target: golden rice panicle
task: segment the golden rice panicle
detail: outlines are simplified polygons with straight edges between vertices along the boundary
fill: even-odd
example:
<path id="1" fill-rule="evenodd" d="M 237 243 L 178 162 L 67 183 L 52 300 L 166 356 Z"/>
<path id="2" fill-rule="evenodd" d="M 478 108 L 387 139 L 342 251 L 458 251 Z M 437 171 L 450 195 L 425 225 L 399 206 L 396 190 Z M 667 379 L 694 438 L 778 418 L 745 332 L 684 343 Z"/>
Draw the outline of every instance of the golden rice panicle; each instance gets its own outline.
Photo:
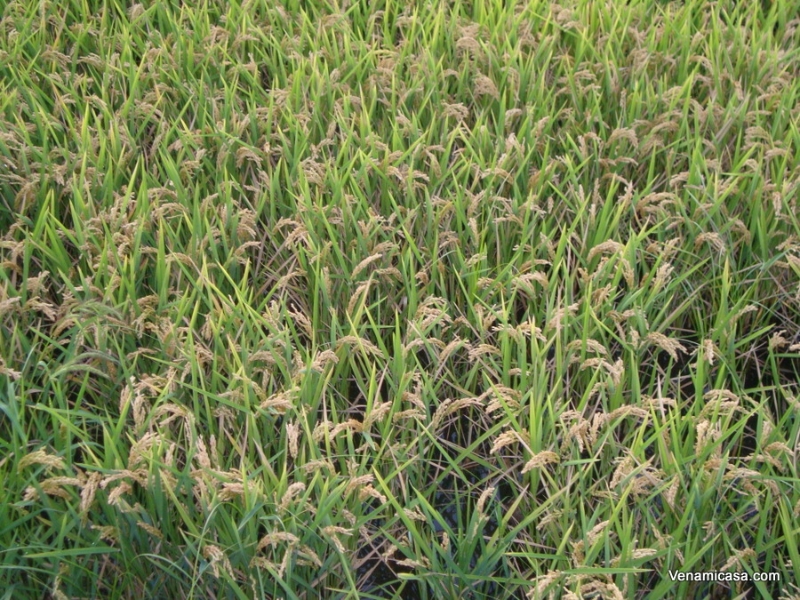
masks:
<path id="1" fill-rule="evenodd" d="M 341 553 L 345 554 L 346 549 L 339 536 L 352 536 L 353 532 L 346 528 L 338 526 L 326 526 L 320 530 L 324 536 L 331 540 L 337 550 Z"/>
<path id="2" fill-rule="evenodd" d="M 88 518 L 88 514 L 93 504 L 97 490 L 103 477 L 100 472 L 96 471 L 90 474 L 81 491 L 81 500 L 79 510 L 82 516 L 82 520 L 85 524 Z"/>
<path id="3" fill-rule="evenodd" d="M 301 482 L 295 482 L 288 487 L 281 499 L 278 506 L 279 511 L 285 511 L 294 499 L 298 495 L 305 491 L 306 487 L 305 483 Z"/>
<path id="4" fill-rule="evenodd" d="M 512 430 L 506 430 L 506 431 L 497 436 L 494 441 L 489 454 L 495 454 L 507 446 L 518 443 L 519 438 L 519 434 Z"/>
<path id="5" fill-rule="evenodd" d="M 296 423 L 292 422 L 287 424 L 287 437 L 289 454 L 292 459 L 296 459 L 299 450 L 298 445 L 300 430 Z"/>
<path id="6" fill-rule="evenodd" d="M 485 395 L 491 398 L 485 408 L 486 415 L 489 415 L 506 407 L 510 409 L 515 410 L 520 407 L 521 392 L 505 386 L 497 385 L 492 387 Z"/>
<path id="7" fill-rule="evenodd" d="M 587 259 L 589 262 L 596 256 L 600 254 L 616 254 L 624 250 L 624 245 L 614 240 L 608 240 L 599 244 L 591 249 L 588 254 Z"/>
<path id="8" fill-rule="evenodd" d="M 543 594 L 554 584 L 563 578 L 563 575 L 561 571 L 550 570 L 547 574 L 541 576 L 534 580 L 535 586 L 528 591 L 526 595 L 529 600 L 541 600 L 544 598 Z"/>
<path id="9" fill-rule="evenodd" d="M 445 417 L 464 408 L 472 407 L 474 406 L 479 407 L 483 405 L 483 398 L 463 398 L 456 400 L 448 398 L 441 403 L 435 412 L 432 418 L 432 423 L 434 430 L 438 429 Z"/>
<path id="10" fill-rule="evenodd" d="M 521 472 L 524 474 L 534 469 L 540 468 L 549 464 L 556 464 L 560 462 L 560 458 L 557 453 L 550 451 L 541 451 L 533 456 L 524 466 Z"/>
<path id="11" fill-rule="evenodd" d="M 676 499 L 678 491 L 681 485 L 681 481 L 680 476 L 676 474 L 673 478 L 672 482 L 667 490 L 663 496 L 665 500 L 672 510 L 676 510 Z"/>
<path id="12" fill-rule="evenodd" d="M 372 483 L 374 480 L 374 476 L 371 474 L 366 474 L 361 476 L 355 477 L 351 477 L 346 486 L 346 493 L 350 493 L 353 491 Z"/>
<path id="13" fill-rule="evenodd" d="M 702 352 L 703 359 L 710 365 L 708 366 L 713 366 L 715 358 L 719 355 L 719 350 L 716 346 L 711 339 L 704 339 L 702 346 Z"/>
<path id="14" fill-rule="evenodd" d="M 213 576 L 218 579 L 220 578 L 220 566 L 231 577 L 233 577 L 233 570 L 230 561 L 221 548 L 215 545 L 210 544 L 203 547 L 202 554 L 209 562 L 212 570 Z"/>
<path id="15" fill-rule="evenodd" d="M 446 531 L 443 531 L 442 534 L 441 546 L 442 550 L 446 553 L 448 553 L 450 549 L 450 540 L 448 535 Z"/>
<path id="16" fill-rule="evenodd" d="M 687 350 L 681 343 L 658 332 L 652 332 L 647 335 L 645 339 L 670 355 L 674 361 L 678 361 L 678 351 L 686 354 Z"/>
<path id="17" fill-rule="evenodd" d="M 476 504 L 476 511 L 480 516 L 484 516 L 486 514 L 484 512 L 485 506 L 490 497 L 494 495 L 496 488 L 490 486 L 483 491 L 480 496 Z"/>
<path id="18" fill-rule="evenodd" d="M 554 331 L 559 334 L 563 327 L 563 322 L 565 318 L 574 316 L 580 306 L 577 302 L 570 305 L 556 309 L 545 325 L 544 331 L 556 330 Z"/>
<path id="19" fill-rule="evenodd" d="M 749 547 L 741 550 L 734 550 L 734 553 L 719 570 L 725 573 L 734 567 L 738 567 L 737 571 L 746 569 L 751 560 L 757 557 L 757 552 Z"/>
<path id="20" fill-rule="evenodd" d="M 49 453 L 45 450 L 40 448 L 40 449 L 26 455 L 21 458 L 18 464 L 18 469 L 21 471 L 28 466 L 38 464 L 46 466 L 48 472 L 54 469 L 64 470 L 66 468 L 66 464 L 63 458 Z"/>
<path id="21" fill-rule="evenodd" d="M 383 257 L 383 253 L 375 253 L 359 262 L 353 270 L 351 274 L 351 279 L 355 279 L 360 273 L 370 265 L 375 262 L 379 260 Z"/>
<path id="22" fill-rule="evenodd" d="M 318 459 L 307 462 L 302 468 L 306 474 L 310 474 L 318 470 L 326 469 L 330 474 L 336 474 L 335 468 L 332 462 L 328 459 Z"/>
<path id="23" fill-rule="evenodd" d="M 372 424 L 381 422 L 391 411 L 393 404 L 394 403 L 386 401 L 388 402 L 381 402 L 374 405 L 366 416 L 364 422 L 363 426 L 366 431 Z"/>
<path id="24" fill-rule="evenodd" d="M 407 567 L 414 569 L 428 569 L 431 567 L 430 560 L 425 557 L 420 555 L 417 559 L 406 559 L 395 561 L 396 565 Z"/>
<path id="25" fill-rule="evenodd" d="M 358 493 L 358 497 L 359 501 L 364 502 L 368 498 L 374 498 L 378 500 L 381 504 L 386 504 L 387 500 L 387 497 L 376 489 L 370 484 L 367 484 L 360 489 Z"/>
<path id="26" fill-rule="evenodd" d="M 480 74 L 475 77 L 473 84 L 473 92 L 476 97 L 489 96 L 497 101 L 500 97 L 499 92 L 493 80 L 485 75 Z"/>
<path id="27" fill-rule="evenodd" d="M 719 439 L 721 432 L 719 423 L 714 424 L 710 421 L 706 419 L 702 419 L 697 423 L 696 428 L 695 453 L 699 455 L 710 445 L 715 443 Z M 716 445 L 713 454 L 714 457 L 718 457 L 722 451 L 718 444 Z"/>
<path id="28" fill-rule="evenodd" d="M 60 476 L 62 477 L 51 477 L 44 480 L 39 483 L 39 487 L 46 495 L 59 497 L 66 500 L 71 499 L 71 494 L 62 486 L 75 486 L 80 488 L 84 485 L 80 478 Z M 37 499 L 39 496 L 38 491 L 34 486 L 30 486 L 25 489 L 24 499 L 29 501 Z"/>
<path id="29" fill-rule="evenodd" d="M 427 521 L 427 517 L 422 513 L 418 507 L 414 507 L 413 509 L 404 508 L 404 514 L 410 519 L 414 521 L 418 521 L 422 522 Z"/>
<path id="30" fill-rule="evenodd" d="M 274 531 L 261 538 L 256 547 L 256 551 L 260 551 L 266 548 L 276 546 L 282 543 L 286 543 L 291 546 L 299 544 L 300 540 L 297 536 L 289 532 Z"/>

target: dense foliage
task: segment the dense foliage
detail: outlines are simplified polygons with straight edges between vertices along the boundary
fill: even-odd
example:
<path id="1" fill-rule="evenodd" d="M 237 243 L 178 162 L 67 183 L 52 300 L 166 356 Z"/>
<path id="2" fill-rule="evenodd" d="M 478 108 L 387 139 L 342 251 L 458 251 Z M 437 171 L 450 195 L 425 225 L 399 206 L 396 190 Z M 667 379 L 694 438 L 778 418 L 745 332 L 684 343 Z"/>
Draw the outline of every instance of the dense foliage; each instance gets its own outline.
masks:
<path id="1" fill-rule="evenodd" d="M 800 598 L 800 490 L 797 465 L 800 355 L 800 104 L 800 6 L 795 2 L 574 2 L 334 0 L 330 3 L 268 0 L 124 3 L 119 0 L 3 1 L 0 25 L 0 598 L 212 598 L 672 598 Z M 676 582 L 669 571 L 773 573 L 781 582 Z"/>

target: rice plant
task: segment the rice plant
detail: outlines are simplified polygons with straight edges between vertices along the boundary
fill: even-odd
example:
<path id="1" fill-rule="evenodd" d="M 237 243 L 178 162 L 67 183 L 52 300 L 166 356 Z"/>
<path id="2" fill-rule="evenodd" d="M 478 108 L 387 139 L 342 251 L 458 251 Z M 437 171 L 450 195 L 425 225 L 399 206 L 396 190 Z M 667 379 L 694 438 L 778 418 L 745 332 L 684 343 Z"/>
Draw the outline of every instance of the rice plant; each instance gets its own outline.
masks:
<path id="1" fill-rule="evenodd" d="M 800 7 L 797 2 L 609 1 L 202 0 L 198 3 L 8 0 L 0 13 L 0 584 L 3 598 L 450 598 L 477 599 L 800 598 L 800 480 L 798 474 L 800 382 Z"/>

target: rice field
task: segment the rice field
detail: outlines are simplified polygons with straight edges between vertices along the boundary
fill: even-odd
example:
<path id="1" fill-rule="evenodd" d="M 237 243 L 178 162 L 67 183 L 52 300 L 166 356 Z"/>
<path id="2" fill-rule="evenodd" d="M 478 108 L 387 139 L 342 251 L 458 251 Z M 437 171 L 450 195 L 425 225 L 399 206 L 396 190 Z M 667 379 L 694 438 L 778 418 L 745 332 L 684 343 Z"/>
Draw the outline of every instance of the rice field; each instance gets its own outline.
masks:
<path id="1" fill-rule="evenodd" d="M 109 0 L 4 0 L 0 13 L 0 600 L 37 598 L 314 599 L 800 599 L 800 525 L 800 2 L 769 2 L 516 0 L 199 0 L 195 3 Z"/>

